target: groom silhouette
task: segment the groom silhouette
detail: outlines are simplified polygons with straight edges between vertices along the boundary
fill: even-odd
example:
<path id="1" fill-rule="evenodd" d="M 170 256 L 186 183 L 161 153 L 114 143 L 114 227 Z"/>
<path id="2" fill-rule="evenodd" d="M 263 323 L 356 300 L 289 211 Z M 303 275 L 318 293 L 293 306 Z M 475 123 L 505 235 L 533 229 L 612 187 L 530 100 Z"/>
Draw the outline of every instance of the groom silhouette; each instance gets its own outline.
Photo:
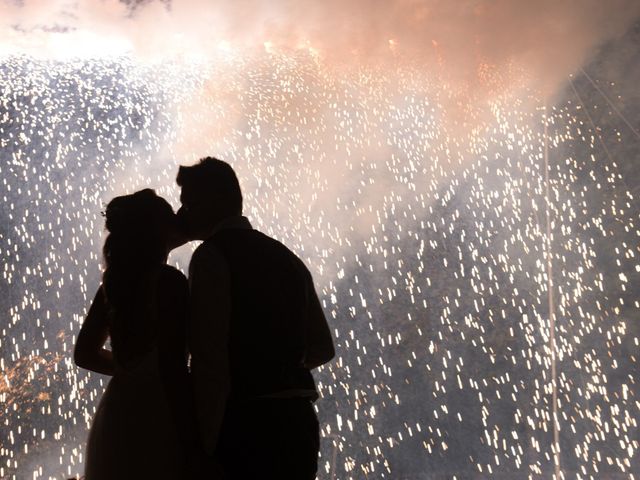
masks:
<path id="1" fill-rule="evenodd" d="M 312 403 L 319 397 L 310 370 L 327 362 L 334 356 L 333 342 L 309 271 L 300 259 L 281 243 L 255 230 L 242 214 L 242 196 L 238 180 L 230 164 L 208 156 L 194 166 L 180 166 L 177 182 L 181 189 L 181 207 L 178 214 L 191 240 L 204 240 L 192 256 L 189 268 L 191 308 L 189 342 L 198 426 L 205 451 L 216 456 L 228 479 L 315 479 L 319 447 L 319 425 Z"/>

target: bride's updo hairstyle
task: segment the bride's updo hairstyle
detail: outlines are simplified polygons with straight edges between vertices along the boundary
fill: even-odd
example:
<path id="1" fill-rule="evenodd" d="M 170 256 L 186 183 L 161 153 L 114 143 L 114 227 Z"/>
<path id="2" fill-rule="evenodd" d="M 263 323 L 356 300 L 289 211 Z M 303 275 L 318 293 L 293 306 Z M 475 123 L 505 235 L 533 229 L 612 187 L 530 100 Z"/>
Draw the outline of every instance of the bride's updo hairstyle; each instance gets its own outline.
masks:
<path id="1" fill-rule="evenodd" d="M 152 303 L 156 277 L 162 264 L 166 261 L 168 251 L 167 243 L 171 230 L 175 225 L 175 216 L 170 204 L 151 189 L 144 189 L 133 194 L 116 197 L 109 202 L 105 211 L 107 235 L 103 249 L 105 268 L 103 279 L 104 292 L 111 311 L 111 339 L 114 352 L 131 352 L 130 346 L 138 344 L 147 328 L 148 313 Z"/>

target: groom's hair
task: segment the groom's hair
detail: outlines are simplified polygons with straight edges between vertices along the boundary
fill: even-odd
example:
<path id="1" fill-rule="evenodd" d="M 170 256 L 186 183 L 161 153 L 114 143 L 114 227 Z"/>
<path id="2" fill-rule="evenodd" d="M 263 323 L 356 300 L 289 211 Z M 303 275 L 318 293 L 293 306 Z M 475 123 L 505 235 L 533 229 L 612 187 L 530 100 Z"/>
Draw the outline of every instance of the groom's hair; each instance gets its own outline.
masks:
<path id="1" fill-rule="evenodd" d="M 192 188 L 203 198 L 209 198 L 213 201 L 218 202 L 223 202 L 228 208 L 230 214 L 241 214 L 243 199 L 238 179 L 233 169 L 228 163 L 213 157 L 204 157 L 197 164 L 190 166 L 180 166 L 176 180 L 178 185 L 182 187 Z"/>

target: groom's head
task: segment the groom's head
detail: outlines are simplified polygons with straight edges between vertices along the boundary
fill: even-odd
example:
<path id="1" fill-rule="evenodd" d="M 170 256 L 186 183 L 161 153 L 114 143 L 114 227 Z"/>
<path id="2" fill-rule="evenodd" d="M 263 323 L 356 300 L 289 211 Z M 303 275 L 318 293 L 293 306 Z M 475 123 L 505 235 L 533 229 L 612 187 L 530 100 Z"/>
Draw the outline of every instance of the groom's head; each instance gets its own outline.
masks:
<path id="1" fill-rule="evenodd" d="M 227 217 L 241 215 L 242 211 L 242 195 L 237 177 L 231 166 L 225 162 L 212 157 L 205 157 L 197 164 L 190 166 L 180 166 L 176 181 L 181 188 L 180 198 L 182 205 L 178 214 L 188 232 L 188 236 L 192 239 L 207 239 L 215 225 Z"/>

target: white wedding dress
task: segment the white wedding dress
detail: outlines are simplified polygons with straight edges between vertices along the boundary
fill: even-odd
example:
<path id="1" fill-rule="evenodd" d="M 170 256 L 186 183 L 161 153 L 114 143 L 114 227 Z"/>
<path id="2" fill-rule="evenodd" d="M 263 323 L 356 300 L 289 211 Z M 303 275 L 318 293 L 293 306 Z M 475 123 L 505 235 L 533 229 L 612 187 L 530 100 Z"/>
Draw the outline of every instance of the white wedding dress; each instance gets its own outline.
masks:
<path id="1" fill-rule="evenodd" d="M 173 479 L 182 478 L 185 474 L 185 452 L 171 415 L 168 401 L 160 374 L 158 348 L 154 347 L 131 366 L 126 367 L 116 364 L 116 372 L 109 383 L 99 404 L 90 430 L 86 453 L 85 480 L 162 479 Z"/>

